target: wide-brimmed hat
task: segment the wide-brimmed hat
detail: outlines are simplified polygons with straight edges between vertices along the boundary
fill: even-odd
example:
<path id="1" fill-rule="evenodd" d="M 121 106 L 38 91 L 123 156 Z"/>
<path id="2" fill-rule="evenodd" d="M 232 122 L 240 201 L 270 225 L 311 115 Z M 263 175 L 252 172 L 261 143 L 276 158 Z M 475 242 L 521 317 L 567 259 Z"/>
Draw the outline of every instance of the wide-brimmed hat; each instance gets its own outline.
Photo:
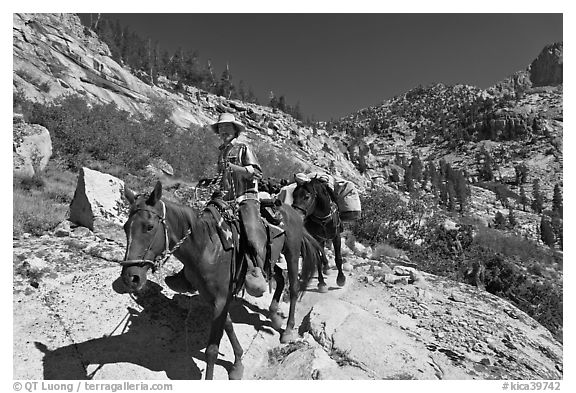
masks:
<path id="1" fill-rule="evenodd" d="M 236 131 L 236 136 L 238 136 L 240 132 L 241 132 L 245 131 L 245 127 L 242 123 L 235 119 L 234 115 L 230 113 L 222 113 L 219 118 L 217 122 L 211 125 L 212 130 L 216 133 L 218 133 L 218 125 L 220 124 L 227 123 L 231 123 L 234 127 Z"/>

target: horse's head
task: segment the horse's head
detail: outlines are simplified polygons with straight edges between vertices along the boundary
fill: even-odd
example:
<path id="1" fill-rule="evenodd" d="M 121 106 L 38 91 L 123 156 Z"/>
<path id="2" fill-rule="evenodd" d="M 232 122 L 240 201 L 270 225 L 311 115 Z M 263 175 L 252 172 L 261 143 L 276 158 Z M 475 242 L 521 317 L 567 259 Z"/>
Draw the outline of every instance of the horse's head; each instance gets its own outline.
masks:
<path id="1" fill-rule="evenodd" d="M 127 246 L 121 274 L 122 279 L 129 292 L 139 291 L 145 284 L 148 269 L 154 268 L 156 258 L 165 252 L 167 245 L 167 236 L 165 220 L 165 206 L 161 200 L 162 192 L 162 186 L 159 181 L 149 196 L 141 196 L 136 198 L 130 189 L 125 188 L 125 196 L 130 203 L 130 211 L 128 220 L 124 225 L 124 229 L 127 239 Z"/>
<path id="2" fill-rule="evenodd" d="M 330 211 L 330 201 L 331 199 L 329 187 L 325 182 L 317 178 L 312 178 L 310 181 L 299 184 L 293 191 L 293 200 L 292 207 L 301 212 L 307 217 L 314 214 L 316 212 L 317 214 L 322 213 L 326 210 Z"/>

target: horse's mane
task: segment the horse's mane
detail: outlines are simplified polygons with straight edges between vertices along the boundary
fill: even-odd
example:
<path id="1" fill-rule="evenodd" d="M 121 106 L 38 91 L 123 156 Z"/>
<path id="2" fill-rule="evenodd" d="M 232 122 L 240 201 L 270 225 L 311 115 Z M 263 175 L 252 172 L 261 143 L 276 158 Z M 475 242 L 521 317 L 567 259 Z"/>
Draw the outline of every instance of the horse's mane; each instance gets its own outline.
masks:
<path id="1" fill-rule="evenodd" d="M 167 207 L 177 218 L 174 222 L 169 223 L 173 226 L 173 230 L 179 233 L 183 233 L 191 227 L 195 238 L 202 234 L 202 236 L 209 236 L 210 234 L 215 232 L 215 228 L 216 222 L 211 213 L 198 212 L 191 207 L 187 206 L 168 200 L 163 200 Z"/>

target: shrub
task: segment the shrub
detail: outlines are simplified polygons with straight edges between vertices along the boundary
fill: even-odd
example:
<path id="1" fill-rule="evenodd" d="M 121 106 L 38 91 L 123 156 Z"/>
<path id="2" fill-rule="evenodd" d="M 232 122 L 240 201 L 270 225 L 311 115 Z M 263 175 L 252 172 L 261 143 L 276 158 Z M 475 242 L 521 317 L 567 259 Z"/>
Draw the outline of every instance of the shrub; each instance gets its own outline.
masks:
<path id="1" fill-rule="evenodd" d="M 382 243 L 375 246 L 372 253 L 372 258 L 375 259 L 379 259 L 383 257 L 387 257 L 396 258 L 400 257 L 402 255 L 402 251 L 387 244 L 383 243 Z"/>
<path id="2" fill-rule="evenodd" d="M 49 162 L 47 166 L 43 172 L 37 172 L 32 178 L 13 178 L 13 232 L 17 237 L 25 232 L 40 236 L 46 231 L 54 229 L 65 218 L 76 187 L 76 174 L 62 169 L 57 161 L 53 160 Z"/>
<path id="3" fill-rule="evenodd" d="M 260 143 L 253 146 L 252 147 L 257 157 L 265 178 L 274 177 L 272 178 L 289 179 L 296 173 L 307 171 L 307 167 L 296 160 L 283 150 L 273 148 L 269 143 Z"/>
<path id="4" fill-rule="evenodd" d="M 378 190 L 374 190 L 372 193 L 361 197 L 361 204 L 363 211 L 362 217 L 352 224 L 352 230 L 356 237 L 361 241 L 365 241 L 372 245 L 385 242 L 394 245 L 402 244 L 403 241 L 399 235 L 402 222 L 408 219 L 409 215 L 407 204 L 396 194 Z"/>
<path id="5" fill-rule="evenodd" d="M 221 143 L 219 137 L 207 127 L 192 126 L 185 132 L 179 132 L 169 139 L 169 144 L 165 151 L 164 159 L 171 163 L 175 171 L 182 176 L 187 176 L 196 180 L 213 177 L 217 175 L 217 161 L 219 152 L 218 147 Z"/>
<path id="6" fill-rule="evenodd" d="M 562 342 L 563 310 L 563 299 L 561 282 L 554 285 L 550 282 L 535 281 L 526 275 L 523 270 L 514 263 L 511 259 L 484 247 L 475 245 L 467 255 L 467 258 L 477 260 L 485 265 L 485 280 L 486 291 L 507 299 L 551 331 L 554 337 Z M 542 271 L 538 266 L 532 265 L 528 270 L 534 273 Z"/>
<path id="7" fill-rule="evenodd" d="M 474 185 L 496 193 L 496 198 L 502 201 L 509 198 L 518 202 L 521 203 L 521 199 L 519 195 L 510 190 L 508 186 L 505 184 L 494 182 L 479 182 Z"/>
<path id="8" fill-rule="evenodd" d="M 35 192 L 31 192 L 16 186 L 13 193 L 13 235 L 18 236 L 24 233 L 30 233 L 37 236 L 41 235 L 46 231 L 54 229 L 58 224 L 66 218 L 66 214 L 68 209 L 67 205 L 48 199 L 40 193 Z"/>
<path id="9" fill-rule="evenodd" d="M 482 247 L 494 253 L 499 253 L 507 257 L 513 258 L 516 257 L 523 261 L 538 260 L 544 263 L 552 264 L 555 260 L 553 253 L 541 248 L 534 242 L 519 236 L 515 235 L 506 234 L 494 229 L 480 226 L 478 232 L 474 238 L 474 244 Z"/>
<path id="10" fill-rule="evenodd" d="M 448 230 L 442 225 L 435 223 L 430 223 L 426 228 L 426 235 L 421 246 L 417 247 L 412 247 L 410 251 L 410 259 L 418 264 L 423 271 L 457 280 L 463 280 L 462 272 L 465 264 L 465 253 L 470 247 L 472 243 L 472 226 L 463 224 L 456 230 Z"/>

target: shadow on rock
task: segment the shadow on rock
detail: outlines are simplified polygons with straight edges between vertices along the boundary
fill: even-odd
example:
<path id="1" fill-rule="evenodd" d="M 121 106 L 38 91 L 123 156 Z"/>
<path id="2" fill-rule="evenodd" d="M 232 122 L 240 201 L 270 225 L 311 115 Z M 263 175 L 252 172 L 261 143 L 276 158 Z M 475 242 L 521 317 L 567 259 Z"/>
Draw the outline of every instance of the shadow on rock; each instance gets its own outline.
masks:
<path id="1" fill-rule="evenodd" d="M 176 295 L 171 299 L 162 294 L 162 287 L 149 281 L 145 289 L 137 294 L 130 295 L 143 310 L 138 310 L 128 307 L 127 313 L 113 332 L 109 335 L 51 350 L 43 343 L 35 342 L 36 348 L 43 352 L 44 379 L 76 380 L 91 379 L 102 366 L 107 364 L 126 363 L 135 364 L 152 371 L 165 372 L 168 379 L 188 380 L 201 379 L 202 373 L 194 359 L 205 362 L 205 355 L 201 351 L 206 347 L 212 316 L 211 307 L 198 296 Z M 245 323 L 254 324 L 256 329 L 260 328 L 261 322 L 245 316 L 235 307 L 237 316 Z M 232 365 L 229 361 L 218 360 L 216 364 L 229 370 Z M 122 285 L 116 282 L 112 286 L 122 294 Z M 94 370 L 89 372 L 89 365 L 95 365 Z"/>
<path id="2" fill-rule="evenodd" d="M 257 306 L 250 303 L 243 299 L 238 299 L 232 303 L 229 312 L 231 318 L 234 324 L 244 324 L 253 326 L 258 331 L 263 331 L 270 334 L 274 334 L 274 329 L 273 329 L 269 319 L 264 320 L 260 319 L 260 314 L 268 318 L 270 313 L 268 310 L 264 310 Z M 253 311 L 251 313 L 247 310 Z"/>

